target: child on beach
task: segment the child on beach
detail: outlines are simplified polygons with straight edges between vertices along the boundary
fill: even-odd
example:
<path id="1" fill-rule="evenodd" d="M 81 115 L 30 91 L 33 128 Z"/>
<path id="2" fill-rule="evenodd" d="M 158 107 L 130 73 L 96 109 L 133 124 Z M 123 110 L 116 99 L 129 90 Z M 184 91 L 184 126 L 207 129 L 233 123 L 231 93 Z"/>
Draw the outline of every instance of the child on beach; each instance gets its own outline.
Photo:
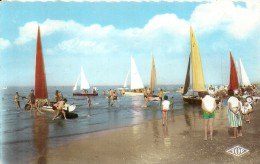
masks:
<path id="1" fill-rule="evenodd" d="M 166 123 L 167 125 L 167 113 L 169 109 L 170 103 L 170 101 L 168 101 L 168 97 L 166 94 L 164 97 L 164 101 L 162 103 L 162 119 L 163 127 Z"/>
<path id="2" fill-rule="evenodd" d="M 202 95 L 202 102 L 201 107 L 203 110 L 204 127 L 204 140 L 207 140 L 208 126 L 210 130 L 210 139 L 213 140 L 213 127 L 215 114 L 214 111 L 215 110 L 217 105 L 216 104 L 215 98 L 211 97 L 207 92 Z"/>
<path id="3" fill-rule="evenodd" d="M 249 103 L 245 101 L 243 104 L 242 108 L 241 109 L 242 114 L 245 115 L 246 122 L 250 123 L 251 121 L 250 114 L 252 111 L 252 107 Z"/>

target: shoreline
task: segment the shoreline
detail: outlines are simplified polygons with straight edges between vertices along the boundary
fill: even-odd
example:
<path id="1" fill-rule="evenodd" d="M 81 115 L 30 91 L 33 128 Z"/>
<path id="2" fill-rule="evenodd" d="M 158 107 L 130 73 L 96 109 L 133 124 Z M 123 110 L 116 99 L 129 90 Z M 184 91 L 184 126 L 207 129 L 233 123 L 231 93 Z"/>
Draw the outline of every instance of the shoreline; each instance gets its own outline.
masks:
<path id="1" fill-rule="evenodd" d="M 200 112 L 193 110 L 185 111 L 183 115 L 176 115 L 173 110 L 168 113 L 168 126 L 163 127 L 160 120 L 148 121 L 140 124 L 124 127 L 80 135 L 60 146 L 48 149 L 46 153 L 38 152 L 35 159 L 30 162 L 32 164 L 42 161 L 46 161 L 46 163 L 62 163 L 66 160 L 66 163 L 111 163 L 115 164 L 128 163 L 130 164 L 135 163 L 246 163 L 260 163 L 260 143 L 258 143 L 258 137 L 260 134 L 260 122 L 256 119 L 260 117 L 260 105 L 259 103 L 254 106 L 254 111 L 251 124 L 245 124 L 243 121 L 243 136 L 236 139 L 229 139 L 232 134 L 232 129 L 228 128 L 227 113 L 226 109 L 216 110 L 216 115 L 214 125 L 213 141 L 203 141 L 204 130 L 203 125 L 203 120 Z M 227 154 L 226 150 L 236 145 L 240 145 L 250 150 L 249 152 L 241 157 L 237 157 Z"/>

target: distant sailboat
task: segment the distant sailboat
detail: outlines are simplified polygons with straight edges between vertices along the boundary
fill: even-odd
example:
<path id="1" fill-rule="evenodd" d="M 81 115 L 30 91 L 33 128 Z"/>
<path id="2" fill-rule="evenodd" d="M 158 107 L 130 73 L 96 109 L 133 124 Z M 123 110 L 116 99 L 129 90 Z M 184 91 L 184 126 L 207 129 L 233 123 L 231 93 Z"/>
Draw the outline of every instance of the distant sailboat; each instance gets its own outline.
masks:
<path id="1" fill-rule="evenodd" d="M 144 88 L 144 86 L 139 73 L 133 57 L 131 55 L 131 80 L 130 89 L 134 91 L 130 92 L 125 92 L 125 95 L 143 95 L 143 93 L 139 90 L 142 89 Z"/>
<path id="2" fill-rule="evenodd" d="M 248 77 L 244 67 L 241 58 L 240 61 L 240 65 L 239 63 L 240 67 L 240 85 L 243 86 L 250 86 L 251 84 Z"/>
<path id="3" fill-rule="evenodd" d="M 127 86 L 128 79 L 130 72 L 131 71 L 128 72 L 126 77 L 122 88 L 118 88 L 119 90 L 128 89 Z"/>
<path id="4" fill-rule="evenodd" d="M 190 29 L 190 37 L 191 43 L 190 41 L 191 47 L 191 52 L 189 58 L 188 66 L 187 70 L 185 83 L 183 93 L 183 101 L 192 104 L 201 104 L 201 99 L 199 96 L 191 95 L 193 96 L 184 95 L 188 92 L 190 84 L 190 65 L 192 65 L 192 88 L 193 92 L 202 92 L 206 91 L 204 83 L 204 79 L 203 75 L 202 66 L 199 49 L 194 32 L 193 31 L 191 26 Z"/>
<path id="5" fill-rule="evenodd" d="M 73 88 L 73 91 L 76 91 L 78 87 L 78 83 L 80 78 L 80 90 L 85 91 L 85 93 L 79 93 L 77 92 L 73 93 L 73 96 L 98 96 L 98 94 L 95 89 L 94 93 L 87 93 L 87 90 L 90 89 L 90 86 L 86 78 L 84 70 L 82 66 L 81 65 L 81 70 L 80 75 L 79 75 L 75 84 Z"/>
<path id="6" fill-rule="evenodd" d="M 159 96 L 155 95 L 153 95 L 157 81 L 156 72 L 156 68 L 154 60 L 154 56 L 152 56 L 152 63 L 151 72 L 150 87 L 151 96 L 148 97 L 148 100 L 151 101 L 157 101 L 161 100 L 159 98 Z"/>

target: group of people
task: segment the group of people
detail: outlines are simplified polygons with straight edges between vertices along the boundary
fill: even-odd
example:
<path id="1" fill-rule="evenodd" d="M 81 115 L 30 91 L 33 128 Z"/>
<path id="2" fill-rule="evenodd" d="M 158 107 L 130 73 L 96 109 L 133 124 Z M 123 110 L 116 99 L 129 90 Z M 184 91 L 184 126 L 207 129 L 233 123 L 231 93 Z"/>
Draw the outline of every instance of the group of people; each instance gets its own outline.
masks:
<path id="1" fill-rule="evenodd" d="M 54 102 L 52 106 L 53 106 L 54 114 L 53 120 L 57 118 L 62 114 L 65 120 L 66 118 L 67 120 L 65 112 L 63 109 L 66 102 L 67 101 L 65 97 L 64 99 L 61 91 L 56 90 L 54 97 L 55 102 Z M 26 110 L 32 112 L 33 110 L 38 108 L 38 103 L 35 97 L 34 91 L 33 88 L 30 92 L 30 93 L 27 98 L 27 102 L 28 108 L 24 110 Z M 20 101 L 20 97 L 24 98 L 22 95 L 21 97 L 17 91 L 14 97 L 14 99 L 16 106 L 17 110 L 21 111 Z"/>
<path id="2" fill-rule="evenodd" d="M 228 114 L 228 121 L 229 127 L 233 128 L 233 136 L 230 138 L 234 138 L 241 137 L 242 135 L 242 121 L 243 115 L 246 122 L 250 123 L 250 114 L 252 111 L 252 107 L 249 103 L 245 102 L 242 103 L 235 95 L 233 90 L 228 90 L 228 93 L 229 97 L 227 101 L 228 105 L 227 116 Z M 208 135 L 208 128 L 209 130 L 210 138 L 212 141 L 213 137 L 213 127 L 215 115 L 214 109 L 215 110 L 217 106 L 216 101 L 214 97 L 205 92 L 202 96 L 202 102 L 201 107 L 203 111 L 204 127 L 204 140 L 208 139 L 207 133 Z"/>

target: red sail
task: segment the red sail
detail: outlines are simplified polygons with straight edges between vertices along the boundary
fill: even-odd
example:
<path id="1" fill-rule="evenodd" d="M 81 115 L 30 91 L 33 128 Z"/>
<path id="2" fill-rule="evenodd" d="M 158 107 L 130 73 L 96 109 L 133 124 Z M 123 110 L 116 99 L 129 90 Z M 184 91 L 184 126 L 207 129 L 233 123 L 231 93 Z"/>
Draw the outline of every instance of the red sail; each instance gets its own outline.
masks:
<path id="1" fill-rule="evenodd" d="M 230 53 L 230 74 L 229 89 L 232 90 L 237 90 L 238 88 L 239 83 L 238 85 L 238 79 L 235 65 L 231 52 Z"/>
<path id="2" fill-rule="evenodd" d="M 46 99 L 48 98 L 47 89 L 45 74 L 44 67 L 44 63 L 42 51 L 42 48 L 40 34 L 40 27 L 38 27 L 37 43 L 36 52 L 36 58 L 35 75 L 35 98 L 40 99 Z"/>

